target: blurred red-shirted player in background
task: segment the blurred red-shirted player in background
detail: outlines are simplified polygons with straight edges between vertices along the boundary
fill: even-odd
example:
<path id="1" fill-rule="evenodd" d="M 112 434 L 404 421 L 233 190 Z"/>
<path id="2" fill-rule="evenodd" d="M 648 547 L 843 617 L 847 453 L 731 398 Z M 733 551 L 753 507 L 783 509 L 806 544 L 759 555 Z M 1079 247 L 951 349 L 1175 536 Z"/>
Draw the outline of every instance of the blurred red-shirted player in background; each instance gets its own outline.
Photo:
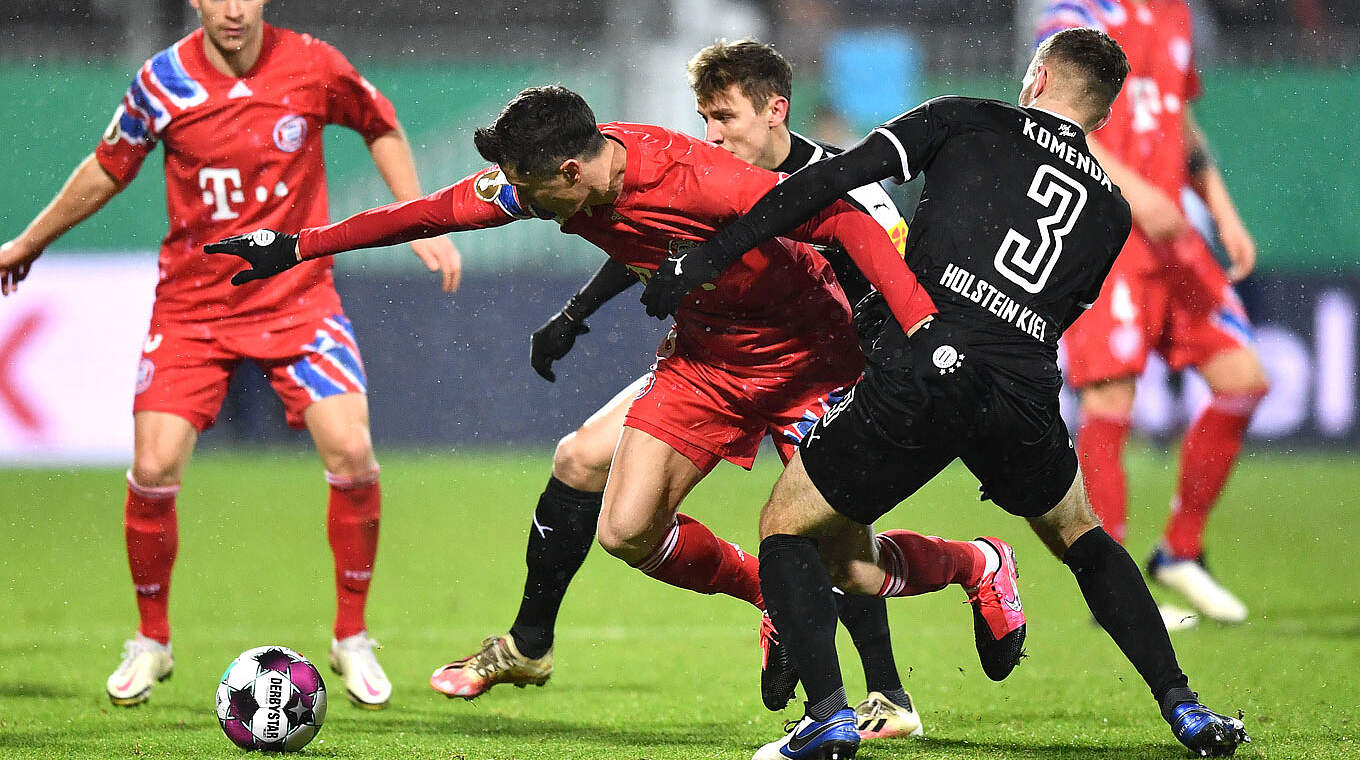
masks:
<path id="1" fill-rule="evenodd" d="M 1244 604 L 1206 572 L 1201 541 L 1206 521 L 1229 474 L 1254 409 L 1268 389 L 1267 377 L 1253 348 L 1250 322 L 1230 283 L 1249 275 L 1257 254 L 1191 113 L 1190 103 L 1201 91 L 1193 60 L 1190 10 L 1183 0 L 1050 0 L 1040 14 L 1037 41 L 1069 27 L 1096 27 L 1106 32 L 1124 48 L 1132 69 L 1105 128 L 1089 140 L 1093 152 L 1130 204 L 1135 226 L 1095 304 L 1065 335 L 1069 381 L 1080 393 L 1082 418 L 1076 440 L 1091 502 L 1110 534 L 1124 540 L 1127 492 L 1121 455 L 1129 429 L 1136 381 L 1151 350 L 1160 354 L 1174 371 L 1193 366 L 1212 389 L 1210 405 L 1191 424 L 1183 441 L 1179 481 L 1164 534 L 1147 565 L 1152 578 L 1184 595 L 1203 615 L 1224 622 L 1242 622 L 1248 613 Z M 1192 229 L 1178 200 L 1187 185 L 1206 202 L 1232 265 L 1225 274 L 1200 235 Z M 1168 607 L 1162 610 L 1169 629 L 1194 624 L 1189 613 Z"/>
<path id="2" fill-rule="evenodd" d="M 374 657 L 363 615 L 376 552 L 380 506 L 378 467 L 370 441 L 364 370 L 351 327 L 344 315 L 327 260 L 308 263 L 276 281 L 238 288 L 228 284 L 233 262 L 202 254 L 202 243 L 261 226 L 299 227 L 326 223 L 328 212 L 321 132 L 326 124 L 340 124 L 361 133 L 384 180 L 398 200 L 422 195 L 410 150 L 391 103 L 360 75 L 336 49 L 317 39 L 263 23 L 264 0 L 192 0 L 203 26 L 152 58 L 137 72 L 102 141 L 24 232 L 0 248 L 0 290 L 13 292 L 45 247 L 96 211 L 130 182 L 157 143 L 164 144 L 169 230 L 161 247 L 155 305 L 138 372 L 134 406 L 135 452 L 128 479 L 125 521 L 127 548 L 140 617 L 138 633 L 125 647 L 123 661 L 106 683 L 114 704 L 139 704 L 172 669 L 167 610 L 171 572 L 177 551 L 176 494 L 199 433 L 214 424 L 235 366 L 247 357 L 263 368 L 285 406 L 289 426 L 308 428 L 323 461 L 330 489 L 327 530 L 335 561 L 337 605 L 331 660 L 356 704 L 377 708 L 387 704 L 392 686 Z M 440 272 L 446 292 L 456 288 L 460 272 L 459 254 L 449 239 L 437 238 L 411 244 L 430 270 Z"/>

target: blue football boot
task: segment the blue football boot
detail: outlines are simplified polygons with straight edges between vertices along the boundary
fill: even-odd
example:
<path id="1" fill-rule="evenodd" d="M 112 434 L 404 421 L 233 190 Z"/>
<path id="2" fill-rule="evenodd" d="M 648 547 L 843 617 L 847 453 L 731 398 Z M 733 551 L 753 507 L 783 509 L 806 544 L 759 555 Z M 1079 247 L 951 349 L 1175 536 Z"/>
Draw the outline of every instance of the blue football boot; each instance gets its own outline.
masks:
<path id="1" fill-rule="evenodd" d="M 1233 755 L 1239 745 L 1251 741 L 1241 720 L 1218 714 L 1197 702 L 1183 702 L 1174 706 L 1166 717 L 1179 741 L 1200 757 L 1223 757 Z"/>
<path id="2" fill-rule="evenodd" d="M 854 711 L 847 707 L 840 710 L 827 720 L 817 721 L 805 716 L 794 725 L 785 736 L 760 748 L 753 756 L 753 760 L 849 760 L 855 757 L 860 743 Z"/>

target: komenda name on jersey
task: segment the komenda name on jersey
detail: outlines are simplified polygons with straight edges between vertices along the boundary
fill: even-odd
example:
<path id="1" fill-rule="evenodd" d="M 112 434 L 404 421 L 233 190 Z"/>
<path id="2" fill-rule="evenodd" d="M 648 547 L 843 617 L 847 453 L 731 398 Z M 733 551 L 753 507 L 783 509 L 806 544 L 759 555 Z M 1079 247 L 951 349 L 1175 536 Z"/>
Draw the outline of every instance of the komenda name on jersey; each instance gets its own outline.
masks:
<path id="1" fill-rule="evenodd" d="M 1089 153 L 1072 145 L 1053 134 L 1045 127 L 1032 119 L 1025 117 L 1022 128 L 1022 134 L 1069 165 L 1087 174 L 1102 185 L 1108 191 L 1113 191 L 1112 183 L 1099 164 Z"/>

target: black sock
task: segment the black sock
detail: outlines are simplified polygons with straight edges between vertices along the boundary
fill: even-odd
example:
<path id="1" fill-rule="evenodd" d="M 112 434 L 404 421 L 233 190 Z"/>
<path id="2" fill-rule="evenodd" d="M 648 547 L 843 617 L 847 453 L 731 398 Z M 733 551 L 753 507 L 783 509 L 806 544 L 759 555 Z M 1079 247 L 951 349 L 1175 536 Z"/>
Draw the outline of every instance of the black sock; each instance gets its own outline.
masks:
<path id="1" fill-rule="evenodd" d="M 809 717 L 824 721 L 838 710 L 848 707 L 842 683 L 835 643 L 836 626 L 835 601 L 830 582 L 813 539 L 788 535 L 772 535 L 761 542 L 759 555 L 761 586 L 768 611 L 783 643 L 794 663 L 806 693 Z"/>
<path id="2" fill-rule="evenodd" d="M 602 502 L 602 493 L 578 491 L 552 476 L 539 500 L 530 528 L 526 553 L 527 576 L 519 612 L 510 631 L 517 649 L 526 657 L 539 658 L 552 648 L 557 614 L 568 586 L 585 559 L 593 543 Z"/>
<path id="3" fill-rule="evenodd" d="M 1160 705 L 1176 689 L 1188 689 L 1188 680 L 1179 667 L 1173 648 L 1158 609 L 1137 566 L 1121 545 L 1102 528 L 1096 528 L 1084 534 L 1071 545 L 1063 559 L 1075 576 L 1091 612 L 1143 678 Z"/>
<path id="4" fill-rule="evenodd" d="M 886 600 L 878 597 L 849 594 L 836 594 L 837 617 L 851 636 L 862 662 L 868 692 L 876 691 L 886 695 L 902 691 L 902 685 L 893 654 L 887 617 Z"/>

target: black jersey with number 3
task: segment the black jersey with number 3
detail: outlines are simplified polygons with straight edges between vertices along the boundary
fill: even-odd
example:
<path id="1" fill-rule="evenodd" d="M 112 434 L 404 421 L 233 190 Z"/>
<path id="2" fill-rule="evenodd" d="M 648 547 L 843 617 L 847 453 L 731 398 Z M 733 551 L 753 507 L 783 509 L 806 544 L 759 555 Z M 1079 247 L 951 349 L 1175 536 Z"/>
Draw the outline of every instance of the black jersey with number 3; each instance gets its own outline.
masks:
<path id="1" fill-rule="evenodd" d="M 850 188 L 885 179 L 904 182 L 923 172 L 926 182 L 906 240 L 905 260 L 942 315 L 965 329 L 969 348 L 999 381 L 1034 398 L 1055 398 L 1062 381 L 1056 358 L 1059 336 L 1094 300 L 1131 228 L 1130 208 L 1089 151 L 1080 125 L 1048 111 L 975 98 L 943 97 L 928 101 L 877 129 L 843 154 L 810 165 L 773 188 L 743 216 L 693 251 L 716 263 L 729 262 L 756 244 L 801 224 Z"/>
<path id="2" fill-rule="evenodd" d="M 888 141 L 898 157 L 897 181 L 905 181 L 924 171 L 926 184 L 906 242 L 906 260 L 945 317 L 958 317 L 967 327 L 970 348 L 995 358 L 1008 357 L 1008 361 L 992 361 L 993 368 L 1027 384 L 1055 388 L 1060 382 L 1055 353 L 1059 336 L 1095 298 L 1131 227 L 1130 208 L 1090 152 L 1081 126 L 1063 117 L 1036 108 L 1024 108 L 997 101 L 945 96 L 927 102 L 876 129 L 872 136 Z"/>

